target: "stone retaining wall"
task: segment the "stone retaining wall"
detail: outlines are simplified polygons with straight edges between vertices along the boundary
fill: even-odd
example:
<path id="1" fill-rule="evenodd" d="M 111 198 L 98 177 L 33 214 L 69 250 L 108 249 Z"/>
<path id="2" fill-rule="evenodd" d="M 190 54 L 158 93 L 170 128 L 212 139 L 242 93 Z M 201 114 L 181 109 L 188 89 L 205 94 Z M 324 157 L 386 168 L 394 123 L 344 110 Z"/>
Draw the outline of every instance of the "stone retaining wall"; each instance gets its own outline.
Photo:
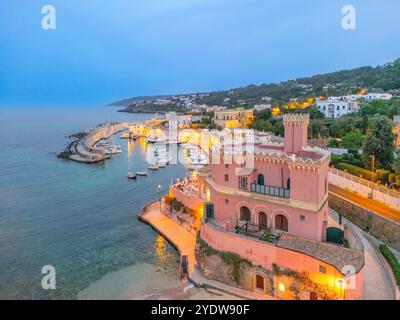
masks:
<path id="1" fill-rule="evenodd" d="M 349 220 L 375 237 L 399 250 L 400 250 L 400 224 L 385 218 L 375 213 L 346 200 L 345 200 L 339 196 L 329 193 L 329 207 L 340 213 Z"/>

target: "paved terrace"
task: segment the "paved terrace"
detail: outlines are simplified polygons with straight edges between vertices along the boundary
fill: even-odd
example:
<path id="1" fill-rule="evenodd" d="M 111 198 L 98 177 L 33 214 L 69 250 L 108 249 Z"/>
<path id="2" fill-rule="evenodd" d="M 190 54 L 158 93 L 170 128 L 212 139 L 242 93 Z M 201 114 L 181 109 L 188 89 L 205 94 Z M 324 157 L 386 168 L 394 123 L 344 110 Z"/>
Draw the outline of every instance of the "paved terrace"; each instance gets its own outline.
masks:
<path id="1" fill-rule="evenodd" d="M 159 202 L 156 201 L 146 206 L 145 207 L 139 216 L 140 220 L 151 225 L 154 229 L 168 240 L 179 252 L 180 256 L 187 255 L 188 257 L 188 266 L 189 276 L 193 273 L 196 262 L 195 255 L 195 250 L 196 236 L 184 228 L 176 222 L 162 213 L 159 206 Z"/>

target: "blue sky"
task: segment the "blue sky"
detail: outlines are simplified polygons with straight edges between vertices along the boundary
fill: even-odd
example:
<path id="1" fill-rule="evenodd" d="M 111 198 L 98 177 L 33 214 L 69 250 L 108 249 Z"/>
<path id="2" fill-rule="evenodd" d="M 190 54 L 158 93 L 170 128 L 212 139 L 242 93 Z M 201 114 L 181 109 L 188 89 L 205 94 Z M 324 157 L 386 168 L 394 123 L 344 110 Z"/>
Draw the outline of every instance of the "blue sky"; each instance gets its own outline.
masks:
<path id="1" fill-rule="evenodd" d="M 225 89 L 256 83 L 277 82 L 303 76 L 366 65 L 378 65 L 400 57 L 400 27 L 398 19 L 400 12 L 400 1 L 396 0 L 222 0 L 62 0 L 0 0 L 0 105 L 17 106 L 102 105 L 115 100 L 140 95 L 184 93 Z M 347 4 L 353 4 L 357 10 L 357 30 L 345 30 L 341 28 L 341 7 Z M 44 4 L 52 4 L 56 7 L 57 29 L 46 31 L 41 28 L 42 13 L 41 9 Z"/>

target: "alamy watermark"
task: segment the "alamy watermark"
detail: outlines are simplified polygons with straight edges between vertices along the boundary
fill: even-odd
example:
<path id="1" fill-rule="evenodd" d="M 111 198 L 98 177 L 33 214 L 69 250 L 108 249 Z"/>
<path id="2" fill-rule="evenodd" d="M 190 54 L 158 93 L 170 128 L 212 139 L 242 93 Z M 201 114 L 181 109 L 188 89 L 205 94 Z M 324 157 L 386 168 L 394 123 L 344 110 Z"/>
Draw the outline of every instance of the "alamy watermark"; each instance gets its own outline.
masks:
<path id="1" fill-rule="evenodd" d="M 41 12 L 44 16 L 42 18 L 41 23 L 42 29 L 47 30 L 52 30 L 56 29 L 56 10 L 55 6 L 51 5 L 44 5 L 41 10 Z"/>
<path id="2" fill-rule="evenodd" d="M 46 290 L 52 289 L 52 290 L 56 289 L 56 270 L 54 266 L 50 265 L 44 265 L 42 268 L 41 273 L 46 275 L 42 278 L 42 280 L 41 284 L 43 289 Z"/>
<path id="3" fill-rule="evenodd" d="M 342 18 L 341 25 L 344 30 L 355 30 L 356 28 L 356 8 L 352 5 L 346 5 L 344 6 L 343 6 L 341 11 L 343 16 Z"/>

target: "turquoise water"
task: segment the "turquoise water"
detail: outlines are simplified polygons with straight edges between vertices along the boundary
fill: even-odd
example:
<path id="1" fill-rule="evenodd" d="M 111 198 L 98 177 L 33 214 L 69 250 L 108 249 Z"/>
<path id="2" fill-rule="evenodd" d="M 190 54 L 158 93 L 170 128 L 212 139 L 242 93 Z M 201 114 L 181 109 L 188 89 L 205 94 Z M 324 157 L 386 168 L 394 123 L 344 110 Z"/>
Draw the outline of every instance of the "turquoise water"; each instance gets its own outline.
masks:
<path id="1" fill-rule="evenodd" d="M 6 108 L 0 109 L 0 136 L 1 148 L 0 171 L 0 299 L 31 299 L 33 294 L 35 299 L 75 299 L 79 292 L 111 272 L 138 264 L 150 264 L 172 279 L 177 279 L 178 257 L 174 249 L 164 241 L 148 226 L 138 221 L 137 217 L 142 206 L 158 197 L 157 185 L 161 184 L 165 192 L 172 177 L 183 177 L 186 173 L 182 165 L 172 165 L 134 181 L 126 180 L 127 172 L 146 168 L 144 154 L 146 145 L 139 141 L 130 143 L 126 140 L 120 140 L 124 152 L 101 164 L 90 165 L 59 159 L 55 156 L 69 140 L 64 137 L 70 134 L 103 122 L 123 120 L 143 120 L 151 115 L 117 113 L 113 107 L 92 108 L 48 108 L 32 109 Z M 41 288 L 41 270 L 44 265 L 53 265 L 56 269 L 56 290 L 45 290 Z"/>

